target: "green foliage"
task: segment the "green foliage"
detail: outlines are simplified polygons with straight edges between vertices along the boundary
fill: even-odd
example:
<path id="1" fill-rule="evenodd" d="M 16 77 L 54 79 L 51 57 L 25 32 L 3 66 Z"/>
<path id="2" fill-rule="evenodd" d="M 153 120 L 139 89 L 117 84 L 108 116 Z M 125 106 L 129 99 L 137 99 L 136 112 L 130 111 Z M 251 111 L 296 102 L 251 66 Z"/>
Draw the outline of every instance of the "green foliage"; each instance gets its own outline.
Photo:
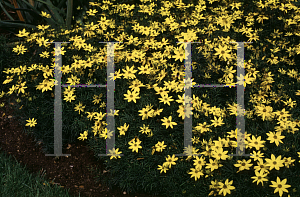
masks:
<path id="1" fill-rule="evenodd" d="M 18 196 L 22 197 L 33 196 L 38 196 L 45 197 L 49 196 L 70 197 L 68 191 L 61 188 L 56 185 L 52 186 L 43 176 L 39 176 L 39 173 L 35 174 L 30 174 L 27 169 L 11 157 L 1 152 L 0 155 L 0 176 L 1 174 L 0 184 L 1 196 Z"/>

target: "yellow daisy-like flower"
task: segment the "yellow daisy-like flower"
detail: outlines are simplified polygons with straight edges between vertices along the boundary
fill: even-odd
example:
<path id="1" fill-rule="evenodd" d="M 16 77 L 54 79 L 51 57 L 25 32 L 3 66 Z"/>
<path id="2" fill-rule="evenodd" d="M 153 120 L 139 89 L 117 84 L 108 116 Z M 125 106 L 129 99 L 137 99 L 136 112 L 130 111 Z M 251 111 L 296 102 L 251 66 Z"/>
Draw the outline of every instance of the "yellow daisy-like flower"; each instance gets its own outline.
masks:
<path id="1" fill-rule="evenodd" d="M 250 158 L 247 162 L 244 158 L 241 162 L 241 160 L 236 161 L 238 162 L 238 164 L 234 164 L 235 167 L 239 167 L 239 170 L 236 172 L 242 171 L 246 169 L 246 170 L 250 170 L 250 167 L 254 164 L 251 164 L 251 160 Z"/>
<path id="2" fill-rule="evenodd" d="M 194 167 L 196 168 L 190 168 L 191 172 L 187 173 L 192 175 L 191 176 L 190 178 L 193 178 L 194 177 L 196 182 L 200 177 L 201 176 L 205 175 L 203 174 L 201 168 L 200 170 L 199 166 Z"/>
<path id="3" fill-rule="evenodd" d="M 263 182 L 266 181 L 267 181 L 269 180 L 263 177 L 265 177 L 269 174 L 268 173 L 264 173 L 264 171 L 262 170 L 260 171 L 255 171 L 255 175 L 257 175 L 250 178 L 255 179 L 252 181 L 254 182 L 252 183 L 257 182 L 257 186 L 259 183 L 262 183 L 262 187 L 263 186 Z"/>
<path id="4" fill-rule="evenodd" d="M 171 57 L 176 59 L 174 60 L 177 61 L 179 59 L 181 63 L 185 58 L 186 57 L 188 57 L 189 53 L 185 52 L 185 50 L 179 47 L 179 49 L 175 49 L 174 52 L 176 54 Z"/>
<path id="5" fill-rule="evenodd" d="M 41 11 L 42 14 L 40 14 L 42 17 L 51 18 L 51 15 L 46 13 L 47 12 Z"/>
<path id="6" fill-rule="evenodd" d="M 116 158 L 120 158 L 122 157 L 118 155 L 121 155 L 119 154 L 123 152 L 120 152 L 122 151 L 118 152 L 119 150 L 119 148 L 115 149 L 114 147 L 112 150 L 109 150 L 110 153 L 106 155 L 111 155 L 110 160 L 114 159 L 112 158 L 118 159 Z"/>
<path id="7" fill-rule="evenodd" d="M 88 132 L 86 131 L 84 131 L 83 135 L 81 132 L 80 134 L 81 136 L 76 139 L 78 139 L 84 141 L 86 139 L 87 139 Z"/>
<path id="8" fill-rule="evenodd" d="M 160 120 L 163 122 L 162 125 L 166 125 L 166 129 L 170 126 L 173 130 L 173 125 L 177 125 L 177 123 L 176 122 L 172 122 L 172 116 L 169 116 L 169 118 L 163 117 L 165 118 Z"/>
<path id="9" fill-rule="evenodd" d="M 135 91 L 131 92 L 128 90 L 127 89 L 127 94 L 124 94 L 125 97 L 124 100 L 128 100 L 128 102 L 131 102 L 132 101 L 136 103 L 136 99 L 140 99 L 139 95 L 138 97 L 139 94 L 140 93 Z"/>
<path id="10" fill-rule="evenodd" d="M 45 30 L 49 28 L 51 26 L 49 25 L 45 25 L 47 26 L 43 25 L 39 25 L 36 27 L 40 30 Z"/>
<path id="11" fill-rule="evenodd" d="M 223 57 L 225 60 L 226 62 L 229 57 L 230 59 L 230 50 L 226 50 L 228 49 L 227 45 L 223 45 L 225 46 L 223 48 L 220 44 L 219 47 L 215 49 L 215 50 L 218 52 L 214 54 L 217 55 L 219 55 L 219 58 Z"/>
<path id="12" fill-rule="evenodd" d="M 179 160 L 178 159 L 178 157 L 177 159 L 173 153 L 172 158 L 169 154 L 168 157 L 166 159 L 165 165 L 169 165 L 169 168 L 171 168 L 171 165 L 176 165 L 175 161 Z"/>
<path id="13" fill-rule="evenodd" d="M 277 170 L 281 169 L 280 168 L 280 167 L 284 167 L 284 161 L 282 160 L 281 159 L 282 156 L 280 155 L 276 158 L 275 159 L 275 155 L 271 154 L 271 159 L 267 159 L 267 158 L 265 159 L 267 163 L 267 166 L 271 167 L 270 168 L 271 171 L 274 167 Z"/>
<path id="14" fill-rule="evenodd" d="M 277 181 L 275 182 L 276 181 L 271 181 L 272 183 L 273 184 L 269 186 L 272 187 L 276 188 L 274 192 L 274 193 L 279 192 L 279 196 L 281 197 L 283 195 L 283 191 L 284 192 L 288 193 L 288 191 L 289 190 L 285 189 L 291 187 L 291 185 L 287 185 L 287 183 L 286 185 L 287 179 L 285 179 L 281 181 L 280 180 L 279 176 L 278 178 L 277 176 Z"/>
<path id="15" fill-rule="evenodd" d="M 22 31 L 20 30 L 19 29 L 19 34 L 16 34 L 16 36 L 21 37 L 26 37 L 30 34 L 29 33 L 28 31 L 27 33 L 25 27 Z"/>
<path id="16" fill-rule="evenodd" d="M 13 52 L 19 53 L 16 55 L 19 55 L 20 53 L 23 54 L 25 54 L 23 53 L 27 51 L 27 47 L 26 49 L 24 45 L 23 47 L 22 43 L 21 45 L 17 45 L 14 49 L 13 47 Z"/>
<path id="17" fill-rule="evenodd" d="M 79 104 L 75 104 L 75 109 L 74 107 L 75 111 L 79 111 L 79 115 L 81 111 L 84 112 L 85 105 L 84 107 L 80 101 Z"/>
<path id="18" fill-rule="evenodd" d="M 232 186 L 233 180 L 230 181 L 230 183 L 228 179 L 226 179 L 225 184 L 221 182 L 219 182 L 219 187 L 220 189 L 219 194 L 220 196 L 223 192 L 223 196 L 226 196 L 228 192 L 228 194 L 231 194 L 231 191 L 229 190 L 234 190 L 235 188 L 236 187 Z"/>
<path id="19" fill-rule="evenodd" d="M 160 173 L 164 172 L 165 174 L 168 169 L 169 171 L 168 165 L 164 165 L 166 164 L 162 165 L 163 166 L 160 165 L 159 164 L 157 169 L 160 170 Z"/>
<path id="20" fill-rule="evenodd" d="M 36 121 L 33 117 L 31 121 L 30 117 L 29 120 L 25 120 L 28 122 L 25 126 L 27 126 L 34 127 L 37 123 L 36 124 L 37 119 Z"/>
<path id="21" fill-rule="evenodd" d="M 274 143 L 274 141 L 277 147 L 279 144 L 280 143 L 284 143 L 280 140 L 286 137 L 285 136 L 281 136 L 281 131 L 277 131 L 279 132 L 274 133 L 276 132 L 272 132 L 266 133 L 266 135 L 270 136 L 266 139 L 270 141 L 270 143 Z"/>

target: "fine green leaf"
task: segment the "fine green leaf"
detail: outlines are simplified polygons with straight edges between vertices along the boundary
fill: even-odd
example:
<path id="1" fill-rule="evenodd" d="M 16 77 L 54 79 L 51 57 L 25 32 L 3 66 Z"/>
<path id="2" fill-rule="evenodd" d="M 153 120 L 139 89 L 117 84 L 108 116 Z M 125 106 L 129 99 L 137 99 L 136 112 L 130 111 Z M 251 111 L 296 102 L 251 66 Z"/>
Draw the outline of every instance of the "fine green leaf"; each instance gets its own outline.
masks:
<path id="1" fill-rule="evenodd" d="M 67 29 L 70 30 L 72 18 L 73 3 L 73 0 L 68 0 L 67 7 L 67 20 L 66 18 Z"/>
<path id="2" fill-rule="evenodd" d="M 3 6 L 1 2 L 0 1 L 0 6 L 7 16 L 13 21 L 14 21 L 14 20 L 11 16 L 6 10 Z"/>
<path id="3" fill-rule="evenodd" d="M 6 22 L 0 21 L 0 27 L 4 28 L 5 27 L 23 27 L 32 28 L 36 29 L 36 26 L 28 24 L 20 23 Z"/>
<path id="4" fill-rule="evenodd" d="M 60 10 L 53 5 L 50 0 L 47 0 L 47 2 L 40 0 L 36 0 L 38 1 L 45 4 L 50 8 L 48 9 L 52 12 L 51 13 L 57 21 L 58 24 L 60 25 L 64 24 L 64 20 L 62 16 L 59 14 Z"/>
<path id="5" fill-rule="evenodd" d="M 47 22 L 48 24 L 54 27 L 57 25 L 57 22 L 52 19 L 54 18 L 44 18 Z M 36 11 L 36 13 L 40 15 L 42 13 L 40 12 L 34 7 L 30 4 L 24 0 L 21 0 L 25 3 L 31 8 L 35 11 Z"/>

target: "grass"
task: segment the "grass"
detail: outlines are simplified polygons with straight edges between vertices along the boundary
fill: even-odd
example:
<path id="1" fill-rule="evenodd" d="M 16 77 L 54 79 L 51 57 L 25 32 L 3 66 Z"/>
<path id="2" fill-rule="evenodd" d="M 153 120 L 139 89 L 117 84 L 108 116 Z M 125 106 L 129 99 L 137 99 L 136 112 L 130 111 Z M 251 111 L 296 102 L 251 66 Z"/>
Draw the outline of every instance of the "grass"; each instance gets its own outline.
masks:
<path id="1" fill-rule="evenodd" d="M 16 159 L 11 156 L 9 156 L 1 151 L 0 154 L 0 170 L 1 174 L 0 185 L 1 196 L 10 196 L 31 197 L 40 196 L 47 197 L 51 196 L 64 197 L 71 197 L 71 195 L 64 189 L 56 185 L 51 184 L 49 181 L 38 174 L 33 174 L 29 172 L 27 168 L 20 164 Z"/>

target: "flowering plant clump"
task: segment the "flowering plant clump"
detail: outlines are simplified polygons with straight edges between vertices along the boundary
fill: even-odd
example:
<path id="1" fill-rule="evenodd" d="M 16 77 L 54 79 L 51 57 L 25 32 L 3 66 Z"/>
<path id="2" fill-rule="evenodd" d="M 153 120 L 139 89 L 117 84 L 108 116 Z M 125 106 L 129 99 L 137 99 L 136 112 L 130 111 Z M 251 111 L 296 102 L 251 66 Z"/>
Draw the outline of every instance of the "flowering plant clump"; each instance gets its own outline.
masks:
<path id="1" fill-rule="evenodd" d="M 57 33 L 48 25 L 38 27 L 39 33 L 24 29 L 16 35 L 26 41 L 12 48 L 17 55 L 32 54 L 28 61 L 16 68 L 6 68 L 7 78 L 3 84 L 9 85 L 9 92 L 2 92 L 1 96 L 15 93 L 21 96 L 18 103 L 23 106 L 23 121 L 45 145 L 44 152 L 53 153 L 53 118 L 54 91 L 56 81 L 53 74 L 55 66 L 54 55 L 62 54 L 62 84 L 75 85 L 82 85 L 82 87 L 62 87 L 63 144 L 78 140 L 87 140 L 90 147 L 98 154 L 106 153 L 106 140 L 115 135 L 115 146 L 107 156 L 100 157 L 111 171 L 112 177 L 102 180 L 112 188 L 117 185 L 128 192 L 143 190 L 154 195 L 175 196 L 199 196 L 199 190 L 202 196 L 265 196 L 273 194 L 281 196 L 300 196 L 299 175 L 299 167 L 300 147 L 298 142 L 300 121 L 298 105 L 300 93 L 300 78 L 298 71 L 300 49 L 299 28 L 300 17 L 299 6 L 292 0 L 282 2 L 274 1 L 246 1 L 198 0 L 162 1 L 140 0 L 138 4 L 119 4 L 113 1 L 90 2 L 90 9 L 86 13 L 84 24 L 69 31 L 63 29 Z M 115 81 L 114 104 L 115 131 L 108 130 L 106 105 L 107 93 L 105 88 L 95 88 L 85 87 L 81 84 L 106 84 L 110 80 Z M 245 115 L 244 151 L 252 156 L 228 156 L 236 152 L 238 133 L 236 117 L 239 113 Z M 237 44 L 229 42 L 253 42 L 244 44 L 244 60 L 245 76 L 241 75 L 237 76 Z M 184 121 L 186 117 L 192 117 L 192 146 L 184 147 Z M 245 110 L 237 104 L 237 92 L 235 88 L 236 84 L 245 86 L 244 100 Z M 114 53 L 114 75 L 108 76 L 106 70 L 108 58 Z M 189 55 L 192 61 L 192 78 L 185 79 L 186 60 Z M 226 84 L 227 87 L 213 88 L 196 87 L 195 84 Z M 98 42 L 114 42 L 114 52 L 108 51 L 107 44 Z M 186 96 L 184 91 L 192 87 L 192 97 Z M 182 153 L 199 154 L 199 156 L 175 156 Z M 49 42 L 63 42 L 60 49 Z M 186 50 L 187 42 L 191 43 L 191 55 Z M 186 104 L 191 106 L 191 111 L 184 110 Z M 186 85 L 185 80 L 191 81 L 191 85 Z"/>

